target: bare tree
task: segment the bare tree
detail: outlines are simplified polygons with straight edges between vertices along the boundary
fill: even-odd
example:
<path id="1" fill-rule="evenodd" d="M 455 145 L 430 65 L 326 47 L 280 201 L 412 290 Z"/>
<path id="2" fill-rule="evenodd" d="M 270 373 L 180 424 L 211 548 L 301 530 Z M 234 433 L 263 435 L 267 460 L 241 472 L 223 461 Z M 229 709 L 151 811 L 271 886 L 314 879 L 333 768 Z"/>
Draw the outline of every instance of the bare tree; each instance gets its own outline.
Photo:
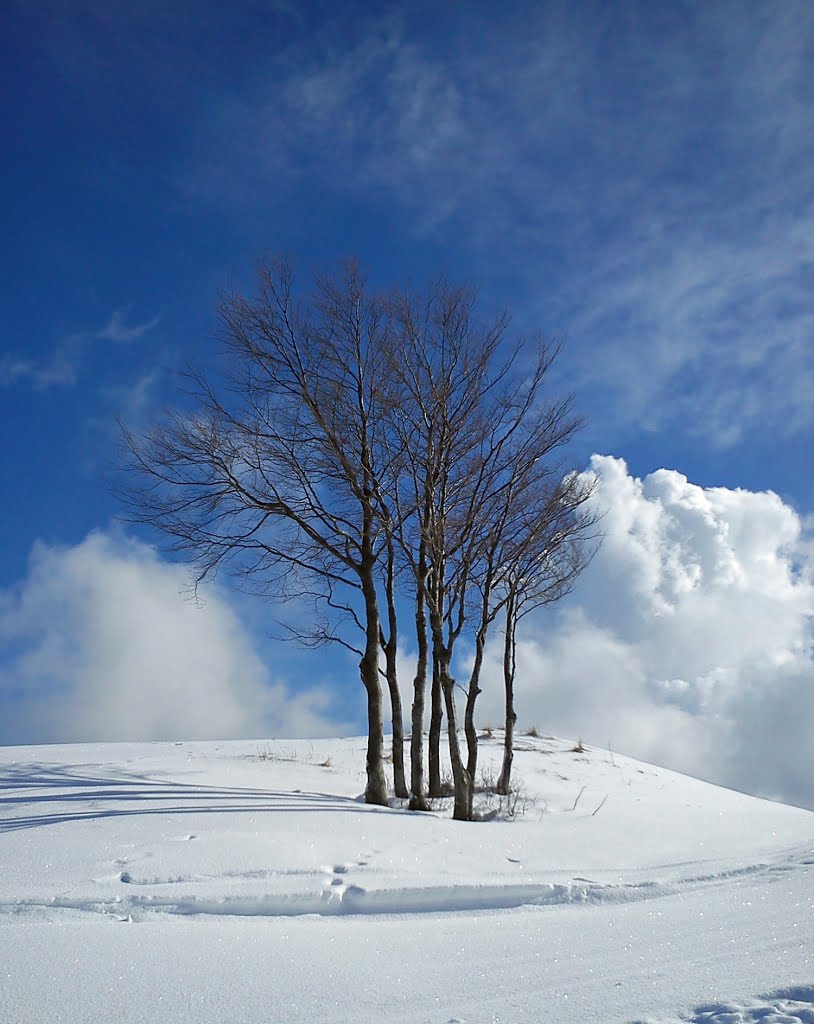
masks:
<path id="1" fill-rule="evenodd" d="M 567 473 L 552 487 L 544 486 L 531 503 L 527 526 L 509 541 L 499 584 L 505 622 L 503 653 L 503 672 L 505 707 L 504 745 L 501 770 L 495 789 L 500 795 L 510 793 L 516 719 L 514 694 L 518 624 L 528 613 L 561 600 L 571 591 L 579 575 L 589 563 L 596 549 L 598 516 L 590 502 L 595 489 L 595 481 L 581 474 Z"/>
<path id="2" fill-rule="evenodd" d="M 551 368 L 560 351 L 559 345 L 537 345 L 534 364 L 526 375 L 503 380 L 497 400 L 489 403 L 488 424 L 477 462 L 478 472 L 473 487 L 474 500 L 468 512 L 473 527 L 462 554 L 475 595 L 474 657 L 466 694 L 464 725 L 467 742 L 467 771 L 472 779 L 476 775 L 478 750 L 474 716 L 487 637 L 490 627 L 509 601 L 512 592 L 508 582 L 518 574 L 521 563 L 534 566 L 536 553 L 541 560 L 546 545 L 553 545 L 552 533 L 564 523 L 557 500 L 551 496 L 571 493 L 562 481 L 564 461 L 560 453 L 581 427 L 581 420 L 573 414 L 571 395 L 551 402 L 543 393 Z M 577 549 L 578 522 L 574 518 L 569 536 Z"/>
<path id="3" fill-rule="evenodd" d="M 245 587 L 278 597 L 286 593 L 307 594 L 325 609 L 325 624 L 337 613 L 360 628 L 363 641 L 358 648 L 328 624 L 301 630 L 306 643 L 338 642 L 356 652 L 367 701 L 368 732 L 366 801 L 386 805 L 379 653 L 382 639 L 377 578 L 380 561 L 387 551 L 381 467 L 376 464 L 377 454 L 386 449 L 376 439 L 388 415 L 380 383 L 386 368 L 386 319 L 382 302 L 369 294 L 357 265 L 349 264 L 341 278 L 315 278 L 313 294 L 304 301 L 295 295 L 293 270 L 287 262 L 261 262 L 257 295 L 249 299 L 236 292 L 223 294 L 218 311 L 228 362 L 222 385 L 216 389 L 201 372 L 189 371 L 187 378 L 194 406 L 190 413 L 174 413 L 140 437 L 124 430 L 126 465 L 136 475 L 122 493 L 134 518 L 165 533 L 173 549 L 194 561 L 196 586 L 226 565 Z"/>
<path id="4" fill-rule="evenodd" d="M 475 290 L 438 280 L 424 293 L 371 294 L 354 262 L 338 277 L 315 277 L 310 295 L 298 294 L 289 263 L 261 262 L 257 295 L 224 294 L 217 310 L 228 365 L 217 387 L 199 370 L 186 373 L 190 411 L 171 413 L 141 436 L 122 430 L 131 483 L 121 490 L 133 519 L 161 530 L 174 550 L 193 561 L 195 587 L 225 568 L 247 589 L 271 598 L 306 597 L 314 609 L 309 621 L 290 626 L 291 636 L 310 646 L 338 643 L 356 654 L 367 701 L 368 736 L 366 800 L 383 805 L 387 801 L 382 718 L 382 677 L 387 683 L 392 715 L 395 792 L 417 809 L 425 808 L 423 729 L 429 668 L 433 681 L 429 768 L 431 795 L 440 791 L 440 735 L 443 710 L 454 784 L 454 817 L 471 819 L 477 751 L 474 715 L 488 629 L 505 613 L 507 718 L 512 715 L 516 626 L 522 613 L 563 594 L 583 563 L 581 500 L 574 476 L 563 476 L 559 453 L 579 427 L 568 398 L 550 402 L 545 393 L 558 346 L 509 344 L 507 313 L 481 319 Z M 397 674 L 399 594 L 412 597 L 418 657 L 413 685 L 409 788 L 405 777 L 402 703 Z M 476 649 L 463 713 L 468 757 L 461 752 L 452 665 L 457 642 L 469 630 Z"/>
<path id="5" fill-rule="evenodd" d="M 416 636 L 418 656 L 414 693 L 411 759 L 411 785 L 414 804 L 424 802 L 422 740 L 424 699 L 431 641 L 433 674 L 437 674 L 444 703 L 455 794 L 455 818 L 471 817 L 471 786 L 460 752 L 451 661 L 455 642 L 464 624 L 464 587 L 460 586 L 454 559 L 466 527 L 463 510 L 468 499 L 461 469 L 466 470 L 473 443 L 470 429 L 479 415 L 479 402 L 491 385 L 484 375 L 506 329 L 503 317 L 485 329 L 473 319 L 475 295 L 472 289 L 453 288 L 441 279 L 423 297 L 401 292 L 393 297 L 393 328 L 398 354 L 393 363 L 392 385 L 400 396 L 399 445 L 405 456 L 395 491 L 400 523 L 399 542 L 415 582 Z"/>
<path id="6" fill-rule="evenodd" d="M 540 497 L 545 484 L 550 492 L 563 466 L 555 454 L 572 439 L 581 422 L 572 414 L 570 397 L 552 402 L 543 395 L 559 346 L 536 343 L 531 351 L 507 344 L 508 315 L 503 313 L 486 322 L 478 317 L 475 290 L 451 286 L 442 278 L 423 297 L 402 293 L 395 296 L 392 330 L 398 344 L 391 381 L 401 395 L 399 445 L 404 458 L 394 500 L 400 511 L 400 542 L 415 583 L 418 665 L 414 688 L 411 788 L 414 802 L 423 800 L 421 736 L 417 725 L 422 721 L 431 640 L 433 672 L 443 698 L 454 787 L 454 817 L 468 819 L 472 816 L 473 777 L 478 758 L 474 710 L 488 629 L 508 599 L 505 583 L 507 553 L 529 546 L 528 535 L 541 533 L 542 509 L 538 518 L 529 515 L 529 503 Z M 474 616 L 475 661 L 469 682 L 464 722 L 468 749 L 465 763 L 459 746 L 452 661 L 455 645 Z"/>

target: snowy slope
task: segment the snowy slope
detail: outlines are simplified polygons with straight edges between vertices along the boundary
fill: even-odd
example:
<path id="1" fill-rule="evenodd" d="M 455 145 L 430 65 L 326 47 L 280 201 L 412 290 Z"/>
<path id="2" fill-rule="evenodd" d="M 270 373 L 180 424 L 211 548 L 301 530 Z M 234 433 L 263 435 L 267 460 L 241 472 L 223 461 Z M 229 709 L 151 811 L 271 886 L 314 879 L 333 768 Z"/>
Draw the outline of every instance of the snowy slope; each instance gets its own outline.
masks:
<path id="1" fill-rule="evenodd" d="M 456 824 L 445 809 L 423 815 L 363 805 L 363 740 L 89 745 L 0 749 L 0 1022 L 143 1022 L 416 1022 L 611 1021 L 814 1022 L 814 814 L 734 793 L 594 747 L 578 754 L 561 740 L 520 737 L 515 764 L 523 792 L 515 819 Z M 481 756 L 487 775 L 500 758 L 499 738 L 483 740 Z M 482 795 L 483 810 L 500 810 Z"/>

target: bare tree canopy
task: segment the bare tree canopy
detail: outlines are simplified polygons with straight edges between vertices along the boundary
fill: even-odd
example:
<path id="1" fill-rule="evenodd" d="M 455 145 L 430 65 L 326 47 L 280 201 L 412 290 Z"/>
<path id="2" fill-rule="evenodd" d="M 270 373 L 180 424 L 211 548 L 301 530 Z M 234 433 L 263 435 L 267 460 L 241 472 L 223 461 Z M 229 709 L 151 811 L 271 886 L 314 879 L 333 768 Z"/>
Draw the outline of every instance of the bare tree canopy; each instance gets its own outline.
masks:
<path id="1" fill-rule="evenodd" d="M 124 441 L 139 482 L 125 494 L 131 513 L 170 536 L 174 548 L 194 561 L 197 585 L 226 563 L 245 585 L 272 594 L 309 593 L 325 605 L 357 620 L 363 635 L 359 669 L 367 696 L 369 724 L 366 798 L 371 802 L 386 804 L 387 792 L 383 763 L 379 666 L 380 627 L 375 573 L 382 546 L 379 470 L 374 463 L 375 439 L 385 415 L 379 381 L 383 373 L 385 318 L 380 301 L 369 295 L 357 265 L 349 264 L 340 278 L 317 278 L 309 302 L 295 296 L 293 268 L 287 262 L 261 262 L 257 296 L 225 293 L 217 309 L 228 360 L 221 385 L 216 389 L 200 372 L 190 370 L 186 376 L 195 407 L 192 414 L 173 414 L 140 438 L 125 430 Z M 305 637 L 326 641 L 336 635 L 326 631 Z"/>
<path id="2" fill-rule="evenodd" d="M 559 347 L 538 339 L 529 344 L 508 343 L 509 316 L 504 312 L 487 321 L 479 317 L 475 289 L 452 286 L 442 277 L 423 294 L 396 293 L 391 301 L 401 357 L 393 366 L 392 385 L 401 394 L 396 423 L 399 458 L 389 461 L 400 470 L 392 492 L 400 526 L 399 541 L 415 582 L 418 670 L 414 684 L 412 780 L 414 798 L 418 801 L 422 759 L 420 730 L 430 645 L 433 665 L 444 698 L 457 817 L 471 818 L 477 742 L 473 715 L 488 628 L 506 605 L 512 577 L 523 578 L 525 588 L 540 588 L 540 578 L 551 575 L 558 534 L 568 525 L 574 550 L 589 525 L 585 504 L 590 490 L 573 474 L 563 477 L 562 452 L 582 424 L 572 412 L 571 396 L 551 401 L 545 392 Z M 473 637 L 476 655 L 468 687 L 465 720 L 468 757 L 465 765 L 459 749 L 453 661 L 455 643 L 474 619 Z"/>
<path id="3" fill-rule="evenodd" d="M 590 491 L 583 478 L 565 470 L 564 452 L 580 425 L 569 396 L 552 400 L 547 389 L 559 347 L 536 340 L 526 345 L 509 339 L 509 315 L 481 318 L 475 290 L 438 279 L 424 291 L 372 292 L 353 261 L 336 276 L 314 276 L 310 293 L 298 292 L 292 267 L 286 261 L 266 260 L 259 265 L 257 294 L 249 298 L 235 291 L 222 294 L 217 313 L 227 362 L 217 382 L 193 368 L 183 376 L 190 410 L 172 412 L 140 436 L 123 427 L 127 485 L 120 491 L 132 520 L 157 528 L 193 567 L 195 587 L 225 568 L 248 590 L 270 598 L 307 597 L 315 610 L 311 624 L 296 626 L 296 637 L 308 646 L 336 642 L 356 653 L 367 700 L 368 728 L 366 800 L 387 803 L 382 717 L 382 677 L 387 683 L 393 720 L 393 757 L 396 794 L 426 808 L 423 738 L 426 684 L 430 665 L 438 685 L 430 737 L 439 735 L 441 703 L 446 720 L 457 818 L 470 819 L 477 750 L 474 715 L 486 639 L 494 620 L 504 617 L 511 673 L 517 624 L 524 610 L 550 602 L 567 592 L 585 562 L 591 519 L 586 502 Z M 412 602 L 418 660 L 413 686 L 410 787 L 404 773 L 401 695 L 397 675 L 399 603 Z M 456 642 L 468 630 L 477 653 L 465 693 L 466 761 L 460 751 L 453 660 Z M 506 674 L 507 718 L 514 713 Z M 441 761 L 431 744 L 430 763 Z"/>

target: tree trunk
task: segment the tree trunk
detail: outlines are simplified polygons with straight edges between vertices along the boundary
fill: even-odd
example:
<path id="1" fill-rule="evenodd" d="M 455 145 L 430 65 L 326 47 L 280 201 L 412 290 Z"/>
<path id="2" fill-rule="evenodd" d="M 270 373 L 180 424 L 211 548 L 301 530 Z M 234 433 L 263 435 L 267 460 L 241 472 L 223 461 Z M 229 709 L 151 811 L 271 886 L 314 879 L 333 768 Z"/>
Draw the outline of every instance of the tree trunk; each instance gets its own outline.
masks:
<path id="1" fill-rule="evenodd" d="M 450 672 L 451 648 L 443 643 L 443 623 L 439 612 L 440 602 L 430 604 L 430 617 L 433 643 L 434 669 L 436 664 L 446 712 L 448 741 L 453 781 L 454 806 L 453 811 L 453 819 L 468 821 L 472 820 L 473 800 L 472 781 L 462 759 L 457 730 L 457 716 L 454 697 L 455 681 Z"/>
<path id="2" fill-rule="evenodd" d="M 443 710 L 443 698 L 438 659 L 433 643 L 433 666 L 431 700 L 431 715 L 428 742 L 429 752 L 429 797 L 440 797 L 444 795 L 442 789 L 440 742 L 442 728 Z"/>
<path id="3" fill-rule="evenodd" d="M 418 653 L 416 672 L 413 688 L 413 700 L 411 718 L 411 781 L 410 810 L 428 810 L 429 806 L 424 792 L 423 739 L 425 700 L 428 659 L 428 644 L 425 589 L 426 569 L 426 561 L 422 545 L 419 559 L 418 578 L 416 592 L 416 612 L 415 616 Z"/>
<path id="4" fill-rule="evenodd" d="M 475 656 L 467 691 L 464 726 L 467 743 L 467 768 L 473 787 L 476 776 L 478 755 L 478 742 L 474 719 L 474 714 L 477 698 L 480 694 L 479 681 L 483 663 L 485 646 L 489 626 L 494 616 L 494 612 L 490 613 L 490 605 L 493 565 L 489 563 L 488 574 L 481 597 L 481 617 L 475 640 Z"/>
<path id="5" fill-rule="evenodd" d="M 406 800 L 410 795 L 406 782 L 404 756 L 403 708 L 398 684 L 396 668 L 396 646 L 388 644 L 388 648 L 385 653 L 386 661 L 386 675 L 391 705 L 392 721 L 392 752 L 395 796 Z"/>
<path id="6" fill-rule="evenodd" d="M 481 692 L 479 685 L 479 679 L 483 661 L 486 635 L 486 628 L 482 627 L 477 633 L 475 657 L 467 691 L 464 725 L 467 744 L 467 770 L 473 783 L 476 777 L 478 756 L 478 742 L 477 733 L 474 722 L 474 714 L 477 697 Z"/>
<path id="7" fill-rule="evenodd" d="M 366 802 L 387 806 L 387 782 L 384 767 L 384 750 L 382 716 L 382 692 L 380 680 L 378 659 L 379 655 L 380 627 L 375 582 L 373 578 L 373 565 L 371 561 L 360 574 L 366 614 L 366 641 L 364 654 L 360 662 L 360 675 L 367 694 L 368 726 Z"/>
<path id="8" fill-rule="evenodd" d="M 392 538 L 388 542 L 388 551 L 386 573 L 386 591 L 388 614 L 388 639 L 384 646 L 385 660 L 385 671 L 391 704 L 393 772 L 394 776 L 394 791 L 397 798 L 406 799 L 410 795 L 406 784 L 404 760 L 404 744 L 403 711 L 397 671 L 398 626 L 394 589 L 394 554 Z"/>
<path id="9" fill-rule="evenodd" d="M 506 628 L 505 633 L 503 667 L 505 695 L 505 730 L 502 766 L 496 789 L 499 794 L 508 796 L 511 786 L 511 774 L 513 759 L 513 743 L 514 729 L 517 718 L 514 708 L 514 684 L 516 668 L 516 627 L 517 613 L 515 596 L 510 594 L 506 608 Z"/>
<path id="10" fill-rule="evenodd" d="M 454 698 L 454 681 L 449 671 L 448 660 L 442 655 L 439 666 L 447 719 L 447 729 L 454 790 L 454 801 L 453 816 L 455 820 L 471 821 L 473 813 L 473 791 L 472 780 L 463 762 L 457 734 L 457 719 Z"/>

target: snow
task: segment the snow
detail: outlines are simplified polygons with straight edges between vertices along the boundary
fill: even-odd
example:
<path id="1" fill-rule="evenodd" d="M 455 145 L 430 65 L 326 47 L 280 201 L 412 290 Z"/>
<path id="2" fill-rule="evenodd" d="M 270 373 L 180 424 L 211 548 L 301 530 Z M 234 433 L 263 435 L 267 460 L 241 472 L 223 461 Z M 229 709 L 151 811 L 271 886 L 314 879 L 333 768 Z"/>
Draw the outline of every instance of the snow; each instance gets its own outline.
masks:
<path id="1" fill-rule="evenodd" d="M 711 1022 L 715 1024 L 814 1022 L 814 813 L 749 797 L 593 747 L 579 753 L 560 739 L 519 737 L 515 765 L 523 794 L 513 820 L 502 819 L 494 797 L 477 797 L 494 816 L 478 823 L 453 823 L 446 807 L 424 815 L 362 804 L 364 740 L 84 745 L 0 748 L 0 1019 L 4 1022 L 196 1022 L 466 1022 Z M 500 735 L 482 740 L 481 760 L 489 774 L 499 762 Z"/>

